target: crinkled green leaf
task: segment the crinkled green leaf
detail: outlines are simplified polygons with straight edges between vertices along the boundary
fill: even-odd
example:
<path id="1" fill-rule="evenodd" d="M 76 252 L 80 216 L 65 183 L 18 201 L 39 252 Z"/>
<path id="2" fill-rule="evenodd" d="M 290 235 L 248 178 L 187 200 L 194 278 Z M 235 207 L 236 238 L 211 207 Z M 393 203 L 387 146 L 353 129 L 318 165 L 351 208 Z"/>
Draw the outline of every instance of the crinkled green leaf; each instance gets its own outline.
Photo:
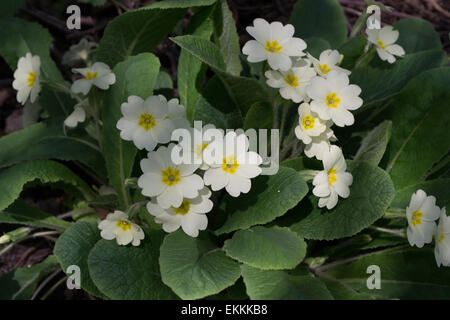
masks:
<path id="1" fill-rule="evenodd" d="M 281 216 L 296 205 L 308 192 L 308 187 L 306 183 L 297 172 L 292 169 L 284 167 L 280 167 L 277 174 L 269 176 L 260 176 L 251 181 L 252 187 L 249 193 L 236 198 L 227 197 L 224 201 L 226 201 L 225 210 L 227 214 L 227 219 L 224 224 L 215 232 L 218 234 L 228 233 L 237 230 L 242 230 L 258 224 L 264 224 L 272 221 L 276 218 Z"/>
<path id="2" fill-rule="evenodd" d="M 442 46 L 439 35 L 435 30 L 432 24 L 425 20 L 418 18 L 410 18 L 406 19 L 402 19 L 393 24 L 394 29 L 399 31 L 399 37 L 396 43 L 402 46 L 407 54 L 428 50 L 435 49 L 437 50 L 442 48 Z"/>
<path id="3" fill-rule="evenodd" d="M 272 129 L 273 121 L 273 110 L 270 104 L 262 102 L 257 102 L 250 107 L 245 117 L 244 125 L 244 129 L 246 130 L 251 128 L 256 129 L 265 129 L 269 130 Z"/>
<path id="4" fill-rule="evenodd" d="M 405 208 L 409 205 L 412 194 L 416 192 L 419 188 L 423 190 L 429 195 L 436 197 L 436 204 L 441 207 L 444 206 L 448 206 L 450 203 L 450 179 L 435 179 L 437 180 L 432 180 L 421 182 L 405 187 L 401 189 L 397 190 L 396 195 L 394 199 L 391 204 L 392 207 L 401 208 Z"/>
<path id="5" fill-rule="evenodd" d="M 367 42 L 366 38 L 362 34 L 352 38 L 343 43 L 337 50 L 344 56 L 340 66 L 349 70 L 353 69 L 356 61 L 364 52 L 365 47 Z"/>
<path id="6" fill-rule="evenodd" d="M 387 145 L 389 141 L 392 127 L 392 121 L 384 121 L 369 132 L 367 136 L 365 136 L 361 143 L 361 145 L 356 154 L 353 160 L 365 161 L 373 165 L 377 166 L 381 160 L 386 150 Z"/>
<path id="7" fill-rule="evenodd" d="M 128 300 L 159 300 L 172 299 L 176 298 L 172 291 L 162 283 L 160 274 L 158 261 L 159 251 L 164 235 L 162 231 L 149 231 L 139 246 L 135 247 L 130 244 L 126 246 L 119 246 L 115 240 L 100 240 L 91 251 L 88 259 L 89 271 L 93 280 L 97 287 L 109 297 L 113 299 Z"/>
<path id="8" fill-rule="evenodd" d="M 292 269 L 300 263 L 306 254 L 306 243 L 298 235 L 287 228 L 272 227 L 268 228 L 260 226 L 256 226 L 248 229 L 236 232 L 231 239 L 225 241 L 224 248 L 227 255 L 241 262 L 253 267 L 265 270 L 269 270 Z"/>
<path id="9" fill-rule="evenodd" d="M 239 264 L 226 256 L 225 253 L 215 246 L 210 240 L 202 238 L 191 238 L 180 230 L 166 236 L 161 247 L 160 260 L 161 273 L 162 281 L 172 289 L 177 295 L 183 299 L 198 299 L 218 293 L 234 284 L 241 274 Z"/>
<path id="10" fill-rule="evenodd" d="M 305 39 L 305 40 L 307 44 L 307 50 L 305 50 L 318 59 L 320 55 L 323 51 L 331 48 L 331 46 L 327 40 L 321 38 L 311 37 L 312 38 Z"/>

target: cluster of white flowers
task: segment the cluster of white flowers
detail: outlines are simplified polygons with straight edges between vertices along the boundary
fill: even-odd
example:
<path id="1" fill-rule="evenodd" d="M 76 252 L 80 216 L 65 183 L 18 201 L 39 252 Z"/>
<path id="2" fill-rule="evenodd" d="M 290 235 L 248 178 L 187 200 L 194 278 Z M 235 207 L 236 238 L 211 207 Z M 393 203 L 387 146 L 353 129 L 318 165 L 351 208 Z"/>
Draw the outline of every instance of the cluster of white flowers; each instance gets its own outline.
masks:
<path id="1" fill-rule="evenodd" d="M 406 215 L 408 223 L 407 236 L 409 242 L 411 246 L 416 246 L 421 248 L 426 244 L 431 243 L 434 236 L 435 244 L 435 250 L 434 252 L 437 265 L 450 266 L 450 217 L 447 216 L 445 206 L 441 210 L 436 204 L 436 198 L 433 196 L 428 196 L 423 190 L 419 189 L 411 197 L 409 205 L 406 209 Z M 439 219 L 438 225 L 435 223 Z"/>
<path id="2" fill-rule="evenodd" d="M 350 173 L 345 172 L 346 166 L 341 150 L 330 143 L 337 140 L 331 128 L 333 124 L 340 127 L 352 125 L 354 121 L 354 116 L 350 111 L 355 110 L 362 106 L 363 101 L 359 96 L 361 90 L 359 86 L 349 83 L 349 76 L 351 72 L 338 66 L 342 58 L 337 50 L 326 50 L 321 53 L 318 59 L 303 51 L 307 48 L 305 42 L 301 39 L 293 37 L 295 29 L 292 25 L 283 26 L 280 22 L 269 23 L 262 19 L 255 19 L 253 27 L 247 27 L 247 31 L 256 39 L 246 43 L 242 52 L 247 55 L 249 62 L 257 62 L 267 60 L 269 65 L 273 70 L 266 71 L 267 84 L 271 87 L 278 88 L 281 96 L 285 99 L 298 103 L 303 102 L 298 108 L 299 122 L 295 129 L 295 134 L 305 145 L 304 151 L 307 157 L 314 157 L 323 161 L 324 170 L 317 175 L 313 182 L 315 186 L 313 193 L 320 198 L 319 207 L 333 208 L 337 203 L 338 195 L 344 198 L 349 196 L 349 187 L 352 183 L 352 177 Z"/>
<path id="3" fill-rule="evenodd" d="M 366 48 L 367 51 L 370 45 L 370 44 L 374 45 L 377 53 L 380 59 L 384 61 L 387 61 L 392 64 L 396 61 L 396 56 L 401 57 L 405 55 L 404 49 L 399 45 L 395 43 L 399 36 L 399 30 L 394 30 L 392 26 L 386 26 L 380 29 L 366 29 L 366 33 L 368 37 L 368 45 Z"/>

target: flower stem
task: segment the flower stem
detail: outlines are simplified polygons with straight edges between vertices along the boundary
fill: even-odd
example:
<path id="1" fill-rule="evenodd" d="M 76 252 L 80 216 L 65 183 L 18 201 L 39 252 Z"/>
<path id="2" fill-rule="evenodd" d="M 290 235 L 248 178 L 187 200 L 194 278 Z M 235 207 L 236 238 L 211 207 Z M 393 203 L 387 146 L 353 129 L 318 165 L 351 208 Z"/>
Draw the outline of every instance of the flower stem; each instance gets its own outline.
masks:
<path id="1" fill-rule="evenodd" d="M 299 173 L 306 182 L 313 180 L 316 175 L 321 171 L 317 170 L 312 170 L 306 169 L 308 170 L 303 170 L 299 171 Z"/>
<path id="2" fill-rule="evenodd" d="M 383 217 L 389 219 L 402 218 L 406 218 L 406 213 L 405 209 L 399 208 L 389 208 L 385 213 Z"/>
<path id="3" fill-rule="evenodd" d="M 354 69 L 355 69 L 367 66 L 368 65 L 375 55 L 376 51 L 376 48 L 373 44 L 372 47 L 365 53 L 359 57 L 355 64 Z"/>
<path id="4" fill-rule="evenodd" d="M 378 232 L 389 234 L 397 236 L 404 238 L 406 238 L 405 230 L 403 229 L 391 229 L 374 226 L 370 226 L 369 228 Z"/>

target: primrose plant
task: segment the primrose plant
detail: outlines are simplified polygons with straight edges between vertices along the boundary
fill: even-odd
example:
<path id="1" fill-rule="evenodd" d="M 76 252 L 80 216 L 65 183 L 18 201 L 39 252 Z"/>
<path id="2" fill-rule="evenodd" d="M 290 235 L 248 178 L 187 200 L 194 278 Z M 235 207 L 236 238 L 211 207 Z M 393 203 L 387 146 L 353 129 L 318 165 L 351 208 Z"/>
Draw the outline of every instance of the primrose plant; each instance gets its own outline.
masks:
<path id="1" fill-rule="evenodd" d="M 219 299 L 318 299 L 415 298 L 424 296 L 405 287 L 409 283 L 428 288 L 427 297 L 438 298 L 450 293 L 450 272 L 438 266 L 450 266 L 450 224 L 445 207 L 449 200 L 448 155 L 450 147 L 447 125 L 450 74 L 439 37 L 427 21 L 409 18 L 377 29 L 362 30 L 368 15 L 361 15 L 348 38 L 344 11 L 336 0 L 298 0 L 287 24 L 256 17 L 240 43 L 233 17 L 225 0 L 159 1 L 140 9 L 127 11 L 109 22 L 98 45 L 83 39 L 63 55 L 62 64 L 72 69 L 72 83 L 66 81 L 49 54 L 51 38 L 47 30 L 37 24 L 14 17 L 0 18 L 0 54 L 14 71 L 13 87 L 17 92 L 17 101 L 28 110 L 37 110 L 38 117 L 24 129 L 0 138 L 0 166 L 9 168 L 0 173 L 0 222 L 26 226 L 6 232 L 0 239 L 3 255 L 18 242 L 34 237 L 51 236 L 55 242 L 53 254 L 45 259 L 33 286 L 59 268 L 68 273 L 71 265 L 80 267 L 82 288 L 93 296 L 105 299 L 199 299 L 210 296 Z M 56 217 L 25 201 L 21 191 L 34 181 L 64 189 L 66 213 Z M 176 79 L 163 69 L 157 56 L 151 53 L 161 41 L 172 41 L 181 48 L 176 67 Z M 382 271 L 381 288 L 374 292 L 365 287 L 368 265 L 378 265 Z M 189 8 L 194 8 L 191 22 L 175 37 L 164 40 Z M 275 171 L 267 171 L 269 161 L 279 157 Z M 314 19 L 322 10 L 328 13 L 327 22 Z M 401 289 L 383 285 L 383 281 L 398 282 Z M 432 261 L 433 251 L 428 245 L 434 241 L 436 266 Z M 29 298 L 24 291 L 19 297 Z"/>

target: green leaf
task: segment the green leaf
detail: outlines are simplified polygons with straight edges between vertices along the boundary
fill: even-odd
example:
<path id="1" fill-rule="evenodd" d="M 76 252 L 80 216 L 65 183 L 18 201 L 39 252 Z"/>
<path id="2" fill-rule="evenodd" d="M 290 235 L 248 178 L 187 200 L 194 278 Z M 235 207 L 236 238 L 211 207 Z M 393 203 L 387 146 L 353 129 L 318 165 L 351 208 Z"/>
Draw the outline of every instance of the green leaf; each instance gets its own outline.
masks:
<path id="1" fill-rule="evenodd" d="M 272 129 L 273 119 L 273 110 L 270 104 L 262 102 L 257 102 L 250 107 L 246 115 L 244 123 L 244 129 L 246 130 L 251 128 L 256 129 L 265 129 L 269 130 Z"/>
<path id="2" fill-rule="evenodd" d="M 6 167 L 26 160 L 47 159 L 55 159 L 67 161 L 76 160 L 85 164 L 102 176 L 106 176 L 105 165 L 102 155 L 99 151 L 97 146 L 90 143 L 83 139 L 75 137 L 71 137 L 63 135 L 61 124 L 52 124 L 44 122 L 40 122 L 29 126 L 21 130 L 12 133 L 0 138 L 0 167 Z"/>
<path id="3" fill-rule="evenodd" d="M 411 54 L 407 54 L 402 58 L 397 60 L 394 64 L 390 65 L 384 64 L 384 66 L 377 68 L 369 65 L 364 67 L 358 68 L 351 73 L 350 82 L 356 84 L 361 87 L 362 91 L 361 96 L 364 102 L 364 106 L 359 111 L 364 110 L 366 106 L 379 102 L 400 92 L 410 79 L 419 74 L 427 70 L 441 66 L 446 59 L 445 53 L 441 50 L 429 50 Z M 389 82 L 389 86 L 385 85 Z"/>
<path id="4" fill-rule="evenodd" d="M 138 247 L 130 246 L 119 246 L 115 240 L 100 240 L 91 251 L 88 259 L 89 271 L 93 280 L 100 290 L 106 294 L 110 298 L 119 300 L 159 300 L 172 299 L 176 298 L 172 291 L 161 282 L 158 259 L 159 252 L 159 248 L 162 242 L 164 234 L 160 231 L 146 232 L 146 237 Z"/>
<path id="5" fill-rule="evenodd" d="M 243 264 L 241 267 L 243 279 L 247 289 L 248 296 L 253 300 L 333 300 L 332 296 L 325 286 L 321 281 L 310 276 L 299 276 L 291 275 L 284 271 L 274 271 L 260 270 Z"/>
<path id="6" fill-rule="evenodd" d="M 322 38 L 328 41 L 334 49 L 335 48 L 342 44 L 347 39 L 347 30 L 346 19 L 342 8 L 337 0 L 299 0 L 294 6 L 289 22 L 295 27 L 295 36 L 305 39 L 312 37 Z"/>
<path id="7" fill-rule="evenodd" d="M 80 283 L 83 289 L 95 296 L 100 297 L 104 297 L 104 294 L 97 288 L 92 279 L 88 267 L 88 254 L 94 246 L 101 238 L 97 223 L 80 221 L 68 228 L 58 239 L 55 244 L 54 252 L 64 272 L 66 272 L 67 268 L 72 265 L 76 265 L 80 268 L 81 276 Z M 113 271 L 105 268 L 104 272 L 108 273 Z"/>
<path id="8" fill-rule="evenodd" d="M 342 67 L 349 70 L 353 69 L 355 63 L 360 56 L 364 53 L 364 49 L 366 45 L 366 39 L 363 35 L 359 35 L 352 38 L 343 43 L 338 49 L 339 52 L 344 55 L 344 57 L 340 65 Z"/>
<path id="9" fill-rule="evenodd" d="M 219 47 L 223 55 L 226 68 L 226 72 L 232 75 L 238 76 L 242 70 L 242 66 L 239 59 L 240 52 L 239 37 L 236 28 L 236 23 L 228 6 L 226 0 L 219 0 L 219 2 L 216 6 L 213 17 L 214 27 L 214 38 L 215 42 Z"/>
<path id="10" fill-rule="evenodd" d="M 373 165 L 377 166 L 381 160 L 384 154 L 391 135 L 392 123 L 391 121 L 384 121 L 376 127 L 365 136 L 361 143 L 361 145 L 356 154 L 353 160 L 358 160 L 365 161 Z"/>
<path id="11" fill-rule="evenodd" d="M 345 199 L 340 198 L 336 207 L 330 210 L 323 208 L 318 208 L 318 198 L 310 195 L 309 202 L 302 202 L 301 206 L 297 209 L 300 220 L 290 226 L 290 229 L 302 236 L 309 239 L 324 240 L 332 240 L 351 236 L 359 232 L 372 224 L 377 220 L 382 217 L 394 196 L 394 188 L 388 174 L 383 170 L 364 162 L 350 161 L 348 168 L 349 172 L 353 175 L 353 183 L 350 188 L 350 194 L 349 198 Z"/>
<path id="12" fill-rule="evenodd" d="M 24 267 L 8 272 L 0 277 L 0 286 L 3 290 L 0 290 L 0 300 L 27 300 L 31 298 L 38 284 L 44 277 L 57 269 L 58 265 L 55 256 L 50 255 L 43 261 L 30 267 Z"/>
<path id="13" fill-rule="evenodd" d="M 291 159 L 283 161 L 280 166 L 291 168 L 297 171 L 308 170 L 323 170 L 323 167 L 322 162 L 317 160 L 313 158 L 309 158 L 305 156 L 301 156 L 301 157 Z"/>
<path id="14" fill-rule="evenodd" d="M 401 208 L 405 208 L 409 205 L 412 194 L 416 192 L 419 188 L 420 189 L 424 190 L 428 195 L 432 195 L 436 197 L 436 204 L 441 207 L 450 205 L 450 179 L 438 179 L 434 180 L 426 181 L 411 185 L 398 190 L 394 199 L 391 204 L 391 207 Z"/>
<path id="15" fill-rule="evenodd" d="M 248 194 L 242 195 L 238 199 L 228 197 L 224 200 L 226 207 L 227 219 L 223 226 L 216 230 L 217 235 L 231 232 L 237 230 L 243 230 L 258 224 L 264 224 L 270 222 L 276 218 L 281 216 L 296 205 L 308 192 L 308 186 L 298 173 L 292 169 L 284 167 L 280 167 L 277 174 L 269 176 L 260 176 L 252 181 L 252 186 L 251 190 Z"/>
<path id="16" fill-rule="evenodd" d="M 269 270 L 292 269 L 300 263 L 306 254 L 306 243 L 298 235 L 287 228 L 273 227 L 269 228 L 257 226 L 246 230 L 236 232 L 231 239 L 225 241 L 223 248 L 228 256 L 249 266 L 265 270 Z"/>
<path id="17" fill-rule="evenodd" d="M 3 17 L 13 15 L 22 8 L 25 4 L 25 0 L 2 0 L 0 3 L 0 17 Z"/>
<path id="18" fill-rule="evenodd" d="M 327 288 L 332 295 L 336 300 L 364 300 L 373 299 L 373 295 L 365 294 L 360 293 L 349 286 L 345 284 L 343 284 L 338 281 L 331 280 L 326 278 L 320 278 L 325 284 Z"/>
<path id="19" fill-rule="evenodd" d="M 209 240 L 201 238 L 191 238 L 180 230 L 166 236 L 160 250 L 160 264 L 162 281 L 172 289 L 177 295 L 183 299 L 198 299 L 218 293 L 224 289 L 233 285 L 240 276 L 240 269 L 239 264 L 229 258 Z"/>
<path id="20" fill-rule="evenodd" d="M 312 38 L 304 39 L 307 44 L 307 51 L 312 55 L 318 59 L 320 55 L 323 51 L 331 48 L 331 46 L 327 40 L 320 38 L 310 37 Z"/>
<path id="21" fill-rule="evenodd" d="M 6 170 L 0 174 L 0 211 L 6 208 L 18 198 L 25 184 L 35 180 L 40 180 L 41 183 L 53 183 L 61 181 L 75 187 L 87 196 L 91 196 L 93 193 L 87 184 L 74 173 L 65 166 L 53 161 L 43 160 L 37 160 L 19 164 Z"/>
<path id="22" fill-rule="evenodd" d="M 30 206 L 22 200 L 18 199 L 12 204 L 7 208 L 0 212 L 0 223 L 19 224 L 45 228 L 63 231 L 71 225 L 71 223 L 55 217 L 47 213 L 42 211 L 36 207 Z"/>
<path id="23" fill-rule="evenodd" d="M 123 209 L 127 208 L 129 204 L 129 196 L 125 184 L 125 179 L 130 177 L 137 149 L 132 141 L 125 141 L 120 138 L 120 132 L 116 126 L 118 120 L 122 117 L 121 108 L 121 104 L 127 102 L 129 95 L 136 95 L 144 99 L 152 95 L 154 86 L 157 79 L 160 66 L 158 58 L 150 53 L 145 53 L 131 57 L 125 61 L 118 64 L 113 70 L 117 79 L 116 83 L 106 92 L 105 102 L 102 109 L 103 129 L 103 151 L 105 158 L 110 184 L 116 191 L 118 195 L 120 204 Z"/>
<path id="24" fill-rule="evenodd" d="M 393 102 L 392 118 L 393 126 L 388 158 L 387 172 L 389 172 L 397 189 L 419 182 L 424 179 L 428 171 L 434 164 L 447 154 L 450 148 L 450 132 L 447 127 L 450 122 L 450 115 L 448 111 L 448 102 L 450 98 L 450 93 L 448 89 L 448 83 L 450 83 L 450 68 L 437 68 L 423 73 L 413 79 Z"/>
<path id="25" fill-rule="evenodd" d="M 425 248 L 419 249 L 409 248 L 405 250 L 385 250 L 361 257 L 351 263 L 340 265 L 328 271 L 329 274 L 362 293 L 370 294 L 381 298 L 396 299 L 448 299 L 450 292 L 450 272 L 448 268 L 437 268 L 432 249 Z M 380 271 L 381 289 L 371 290 L 367 288 L 367 281 L 370 274 L 366 272 L 369 265 L 376 265 L 380 267 Z"/>
<path id="26" fill-rule="evenodd" d="M 216 0 L 178 0 L 174 1 L 168 1 L 156 2 L 146 7 L 126 12 L 113 19 L 107 26 L 97 49 L 96 60 L 101 61 L 113 67 L 119 62 L 125 60 L 130 56 L 145 52 L 150 52 L 170 33 L 181 18 L 185 15 L 187 8 L 191 7 L 208 6 L 213 4 Z"/>
<path id="27" fill-rule="evenodd" d="M 154 86 L 154 90 L 159 90 L 170 89 L 172 92 L 173 88 L 173 81 L 171 75 L 167 72 L 163 70 L 160 70 L 156 82 Z"/>
<path id="28" fill-rule="evenodd" d="M 194 111 L 199 97 L 199 87 L 201 87 L 206 69 L 203 66 L 202 61 L 198 59 L 185 49 L 181 49 L 178 63 L 177 78 L 177 82 L 180 99 L 180 103 L 186 107 L 186 110 L 188 119 L 193 120 Z M 201 24 L 197 26 L 193 32 L 193 35 L 206 39 L 210 39 L 212 32 L 212 21 L 207 17 Z M 195 22 L 200 12 L 193 17 L 193 21 L 191 23 Z M 202 15 L 205 13 L 203 8 Z M 205 11 L 209 14 L 211 12 Z"/>
<path id="29" fill-rule="evenodd" d="M 433 49 L 438 50 L 442 48 L 442 46 L 439 35 L 435 30 L 431 23 L 425 20 L 418 18 L 409 18 L 407 19 L 402 19 L 398 21 L 393 25 L 394 29 L 399 31 L 399 37 L 396 43 L 402 46 L 407 54 Z"/>

